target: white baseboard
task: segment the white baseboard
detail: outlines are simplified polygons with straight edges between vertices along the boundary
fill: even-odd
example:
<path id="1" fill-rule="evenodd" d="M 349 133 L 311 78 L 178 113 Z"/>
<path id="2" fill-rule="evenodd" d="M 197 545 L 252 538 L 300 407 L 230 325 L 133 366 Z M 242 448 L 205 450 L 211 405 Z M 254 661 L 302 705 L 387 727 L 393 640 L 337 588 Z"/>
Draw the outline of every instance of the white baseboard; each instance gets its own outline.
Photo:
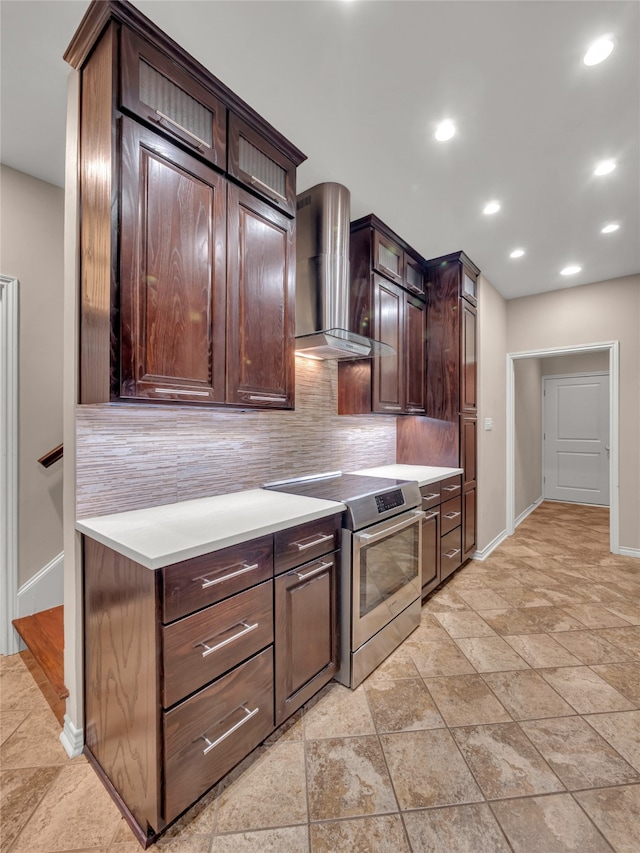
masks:
<path id="1" fill-rule="evenodd" d="M 632 557 L 636 558 L 640 558 L 640 549 L 620 547 L 619 551 L 620 555 Z"/>
<path id="2" fill-rule="evenodd" d="M 527 508 L 515 519 L 514 526 L 516 528 L 543 502 L 544 498 L 542 495 Z"/>
<path id="3" fill-rule="evenodd" d="M 473 552 L 471 555 L 471 559 L 475 560 L 484 561 L 508 536 L 506 529 L 496 536 L 483 550 Z"/>
<path id="4" fill-rule="evenodd" d="M 76 727 L 67 714 L 64 714 L 64 726 L 59 738 L 65 750 L 70 758 L 74 758 L 82 754 L 84 743 L 84 736 L 83 729 Z"/>
<path id="5" fill-rule="evenodd" d="M 64 554 L 60 553 L 27 582 L 19 588 L 17 596 L 17 617 L 21 618 L 63 604 Z"/>

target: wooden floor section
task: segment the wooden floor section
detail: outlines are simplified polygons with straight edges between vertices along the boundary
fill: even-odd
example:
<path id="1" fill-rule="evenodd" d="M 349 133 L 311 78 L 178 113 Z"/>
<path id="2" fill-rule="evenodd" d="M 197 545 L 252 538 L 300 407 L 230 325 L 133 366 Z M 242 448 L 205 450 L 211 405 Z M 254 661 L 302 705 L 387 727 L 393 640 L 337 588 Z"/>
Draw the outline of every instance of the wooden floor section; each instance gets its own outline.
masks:
<path id="1" fill-rule="evenodd" d="M 56 696 L 60 699 L 65 699 L 70 693 L 64 683 L 64 666 L 63 662 L 64 636 L 63 605 L 28 616 L 13 620 L 13 625 L 36 662 L 49 682 Z"/>

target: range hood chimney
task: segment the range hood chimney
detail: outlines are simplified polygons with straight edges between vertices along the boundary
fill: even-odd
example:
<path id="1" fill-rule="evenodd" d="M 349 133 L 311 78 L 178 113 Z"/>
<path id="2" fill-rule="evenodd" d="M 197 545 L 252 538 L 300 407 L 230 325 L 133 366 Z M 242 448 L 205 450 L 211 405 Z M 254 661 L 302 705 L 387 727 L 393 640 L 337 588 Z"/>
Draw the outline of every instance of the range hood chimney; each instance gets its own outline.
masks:
<path id="1" fill-rule="evenodd" d="M 349 248 L 350 226 L 350 191 L 341 184 L 326 182 L 315 186 L 297 196 L 296 223 L 296 354 L 315 359 L 352 359 L 394 354 L 394 349 L 388 345 L 353 332 L 349 328 Z"/>

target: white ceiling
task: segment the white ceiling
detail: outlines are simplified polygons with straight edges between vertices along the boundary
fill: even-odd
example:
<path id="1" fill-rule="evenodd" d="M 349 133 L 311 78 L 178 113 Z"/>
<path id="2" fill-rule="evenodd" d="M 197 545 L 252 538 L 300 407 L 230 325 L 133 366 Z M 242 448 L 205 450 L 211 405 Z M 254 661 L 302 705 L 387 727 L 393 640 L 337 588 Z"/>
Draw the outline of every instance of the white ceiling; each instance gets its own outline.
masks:
<path id="1" fill-rule="evenodd" d="M 640 272 L 640 3 L 611 0 L 523 0 L 499 1 L 343 0 L 136 0 L 135 5 L 309 156 L 298 172 L 299 191 L 322 181 L 338 181 L 351 189 L 352 219 L 374 212 L 427 258 L 464 249 L 506 299 Z M 1 162 L 62 187 L 63 183 L 67 64 L 61 58 L 88 4 L 87 0 L 1 0 L 2 99 Z M 608 61 L 587 68 L 581 59 L 590 41 L 604 33 L 613 33 L 617 46 Z M 455 121 L 459 132 L 449 143 L 434 141 L 434 125 L 445 116 Z M 619 167 L 605 178 L 592 176 L 595 162 L 615 157 Z M 484 216 L 481 207 L 495 197 L 503 206 L 495 216 Z M 582 272 L 567 279 L 558 272 L 569 263 L 580 264 Z M 616 233 L 602 236 L 600 228 L 612 220 L 622 225 Z M 527 250 L 519 261 L 510 260 L 508 253 L 518 246 Z"/>

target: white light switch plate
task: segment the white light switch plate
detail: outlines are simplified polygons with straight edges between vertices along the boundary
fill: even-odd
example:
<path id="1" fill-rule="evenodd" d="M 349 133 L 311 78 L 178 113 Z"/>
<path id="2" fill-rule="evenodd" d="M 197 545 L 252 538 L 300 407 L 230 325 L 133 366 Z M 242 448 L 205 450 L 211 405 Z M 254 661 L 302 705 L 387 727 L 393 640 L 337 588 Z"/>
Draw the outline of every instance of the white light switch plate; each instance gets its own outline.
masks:
<path id="1" fill-rule="evenodd" d="M 484 423 L 486 432 L 492 430 L 493 426 L 493 419 L 489 417 L 486 417 Z"/>

